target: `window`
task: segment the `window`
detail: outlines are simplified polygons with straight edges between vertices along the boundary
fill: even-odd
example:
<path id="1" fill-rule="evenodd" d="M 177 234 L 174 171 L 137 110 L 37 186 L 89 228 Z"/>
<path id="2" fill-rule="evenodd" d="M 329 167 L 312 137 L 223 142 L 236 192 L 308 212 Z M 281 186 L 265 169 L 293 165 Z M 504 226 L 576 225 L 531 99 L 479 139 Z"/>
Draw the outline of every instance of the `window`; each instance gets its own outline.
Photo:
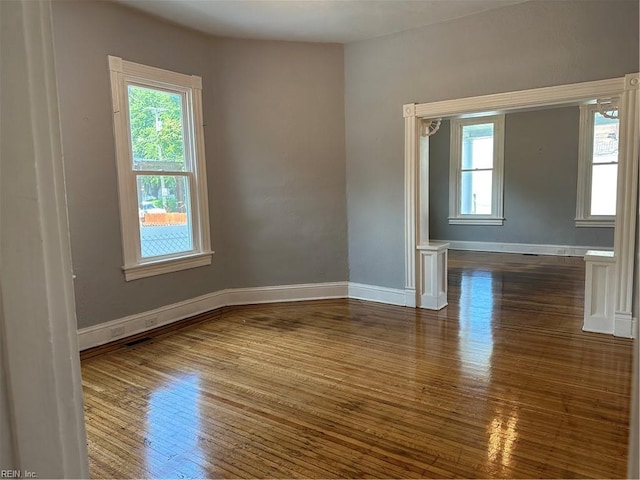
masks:
<path id="1" fill-rule="evenodd" d="M 598 111 L 598 105 L 594 104 L 580 106 L 580 133 L 578 163 L 578 174 L 576 220 L 576 227 L 614 227 L 615 223 L 617 184 L 619 132 L 619 120 L 615 118 L 609 118 Z"/>
<path id="2" fill-rule="evenodd" d="M 504 115 L 466 119 L 452 119 L 451 124 L 450 165 L 450 209 L 449 224 L 503 225 L 503 213 Z"/>
<path id="3" fill-rule="evenodd" d="M 202 115 L 201 78 L 172 72 L 125 61 L 120 58 L 109 56 L 118 177 L 120 210 L 123 242 L 125 280 L 131 280 L 210 264 L 212 255 L 210 244 Z"/>

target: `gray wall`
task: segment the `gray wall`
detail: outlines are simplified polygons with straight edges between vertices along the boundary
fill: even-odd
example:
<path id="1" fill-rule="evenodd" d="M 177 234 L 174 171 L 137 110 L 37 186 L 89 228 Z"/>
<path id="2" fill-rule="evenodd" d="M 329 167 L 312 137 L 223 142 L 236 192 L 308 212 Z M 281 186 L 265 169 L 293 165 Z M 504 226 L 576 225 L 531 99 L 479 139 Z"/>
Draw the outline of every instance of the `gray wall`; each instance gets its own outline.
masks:
<path id="1" fill-rule="evenodd" d="M 349 229 L 349 260 L 351 281 L 397 288 L 404 288 L 403 123 L 401 107 L 404 103 L 433 101 L 616 77 L 638 70 L 638 1 L 559 1 L 527 2 L 436 25 L 377 39 L 350 44 L 345 48 L 345 75 L 347 175 L 347 198 Z"/>
<path id="2" fill-rule="evenodd" d="M 218 40 L 216 62 L 218 89 L 214 107 L 220 138 L 218 156 L 221 160 L 216 173 L 224 178 L 220 227 L 226 232 L 222 245 L 228 263 L 226 287 L 236 287 L 307 283 L 347 280 L 347 245 L 345 157 L 343 48 L 337 45 L 231 40 Z"/>
<path id="3" fill-rule="evenodd" d="M 54 28 L 74 270 L 79 327 L 89 326 L 225 288 L 345 280 L 398 288 L 403 287 L 403 124 L 400 105 L 620 76 L 638 69 L 638 2 L 621 0 L 613 2 L 529 2 L 429 27 L 345 46 L 310 44 L 219 39 L 177 27 L 110 2 L 53 2 Z M 204 83 L 204 112 L 213 248 L 217 251 L 211 266 L 126 283 L 123 277 L 109 83 L 106 59 L 108 54 L 163 68 L 201 75 Z"/>
<path id="4" fill-rule="evenodd" d="M 5 369 L 6 362 L 4 355 L 5 355 L 3 341 L 0 339 L 0 358 L 1 362 L 0 367 L 0 470 L 7 470 L 16 469 L 16 464 L 13 449 L 13 439 L 11 421 L 12 416 L 7 393 L 7 377 Z M 0 293 L 0 329 L 4 322 L 2 302 L 2 297 Z"/>
<path id="5" fill-rule="evenodd" d="M 16 468 L 13 450 L 13 442 L 10 407 L 8 403 L 7 386 L 7 377 L 5 369 L 7 362 L 5 355 L 4 311 L 1 288 L 0 290 L 0 470 Z M 12 31 L 11 24 L 19 18 L 20 5 L 4 3 L 0 5 L 0 39 L 5 47 L 11 42 L 13 55 L 26 55 L 21 43 L 15 44 L 14 36 L 19 32 Z M 3 63 L 0 78 L 0 83 L 3 89 L 7 89 L 5 82 L 13 84 L 23 80 L 24 72 L 14 68 L 8 70 L 5 65 L 7 61 L 4 57 L 4 48 L 0 53 L 3 57 Z M 4 102 L 0 102 L 2 114 L 11 111 L 4 106 Z M 2 166 L 0 162 L 0 175 L 2 175 Z"/>
<path id="6" fill-rule="evenodd" d="M 53 1 L 54 33 L 74 272 L 78 322 L 80 328 L 166 305 L 225 288 L 347 280 L 347 227 L 345 207 L 344 99 L 343 46 L 219 39 L 177 27 L 111 2 L 77 2 Z M 109 78 L 106 59 L 108 54 L 141 63 L 202 77 L 212 245 L 216 252 L 212 265 L 125 283 L 121 270 L 122 258 Z"/>
<path id="7" fill-rule="evenodd" d="M 575 228 L 577 184 L 579 121 L 579 107 L 568 107 L 534 111 L 505 114 L 504 199 L 505 224 L 501 226 L 448 225 L 449 205 L 450 121 L 444 121 L 436 134 L 429 138 L 430 196 L 430 236 L 435 239 L 473 241 L 613 247 L 613 228 Z"/>

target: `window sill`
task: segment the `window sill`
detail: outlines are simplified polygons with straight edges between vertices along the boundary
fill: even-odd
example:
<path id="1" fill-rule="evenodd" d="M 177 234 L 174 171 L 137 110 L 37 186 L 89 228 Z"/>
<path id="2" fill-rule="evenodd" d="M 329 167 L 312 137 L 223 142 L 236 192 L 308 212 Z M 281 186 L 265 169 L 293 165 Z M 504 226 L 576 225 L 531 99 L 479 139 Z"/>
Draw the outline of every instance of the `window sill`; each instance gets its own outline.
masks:
<path id="1" fill-rule="evenodd" d="M 212 257 L 214 252 L 209 252 L 199 253 L 185 256 L 155 261 L 126 266 L 122 266 L 125 276 L 125 281 L 130 281 L 142 278 L 153 276 L 209 265 L 212 263 Z"/>
<path id="2" fill-rule="evenodd" d="M 615 218 L 610 219 L 602 218 L 590 218 L 588 219 L 575 219 L 575 227 L 587 227 L 610 228 L 615 228 Z"/>
<path id="3" fill-rule="evenodd" d="M 493 217 L 491 218 L 469 218 L 453 217 L 448 218 L 450 225 L 493 225 L 502 226 L 504 223 L 504 218 Z"/>

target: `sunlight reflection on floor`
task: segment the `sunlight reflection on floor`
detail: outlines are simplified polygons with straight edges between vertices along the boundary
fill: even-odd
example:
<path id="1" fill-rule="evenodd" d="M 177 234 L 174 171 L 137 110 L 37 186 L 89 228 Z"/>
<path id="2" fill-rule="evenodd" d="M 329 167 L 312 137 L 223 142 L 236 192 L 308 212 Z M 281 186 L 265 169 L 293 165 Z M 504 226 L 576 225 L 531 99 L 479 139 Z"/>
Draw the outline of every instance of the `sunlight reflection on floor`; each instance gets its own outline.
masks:
<path id="1" fill-rule="evenodd" d="M 493 351 L 493 331 L 492 320 L 494 312 L 493 293 L 493 279 L 490 272 L 474 271 L 463 272 L 461 280 L 459 328 L 459 347 L 463 370 L 475 377 L 479 377 L 485 380 L 489 380 L 491 372 L 491 358 Z"/>
<path id="2" fill-rule="evenodd" d="M 198 433 L 201 429 L 200 420 L 200 377 L 196 374 L 187 374 L 154 391 L 149 401 L 147 417 L 147 426 L 148 436 L 145 442 L 147 468 L 152 478 L 162 478 L 179 476 L 183 478 L 202 478 L 207 476 L 206 472 L 199 463 L 193 461 L 203 458 L 205 454 L 198 445 Z M 182 454 L 188 454 L 189 460 L 184 459 Z"/>

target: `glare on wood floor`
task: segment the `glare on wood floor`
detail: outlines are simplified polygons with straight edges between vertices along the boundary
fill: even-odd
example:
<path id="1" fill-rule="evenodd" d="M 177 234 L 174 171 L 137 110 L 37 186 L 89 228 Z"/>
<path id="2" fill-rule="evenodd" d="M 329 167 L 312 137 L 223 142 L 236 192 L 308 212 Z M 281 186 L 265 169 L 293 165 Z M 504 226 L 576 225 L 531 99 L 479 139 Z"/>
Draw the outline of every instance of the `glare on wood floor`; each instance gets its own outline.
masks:
<path id="1" fill-rule="evenodd" d="M 435 478 L 451 477 L 610 478 L 625 476 L 629 412 L 632 344 L 629 340 L 582 332 L 583 261 L 571 258 L 451 252 L 449 266 L 449 306 L 438 312 L 349 300 L 334 300 L 235 307 L 211 314 L 209 319 L 128 347 L 124 347 L 83 359 L 84 392 L 91 474 L 96 478 Z"/>

